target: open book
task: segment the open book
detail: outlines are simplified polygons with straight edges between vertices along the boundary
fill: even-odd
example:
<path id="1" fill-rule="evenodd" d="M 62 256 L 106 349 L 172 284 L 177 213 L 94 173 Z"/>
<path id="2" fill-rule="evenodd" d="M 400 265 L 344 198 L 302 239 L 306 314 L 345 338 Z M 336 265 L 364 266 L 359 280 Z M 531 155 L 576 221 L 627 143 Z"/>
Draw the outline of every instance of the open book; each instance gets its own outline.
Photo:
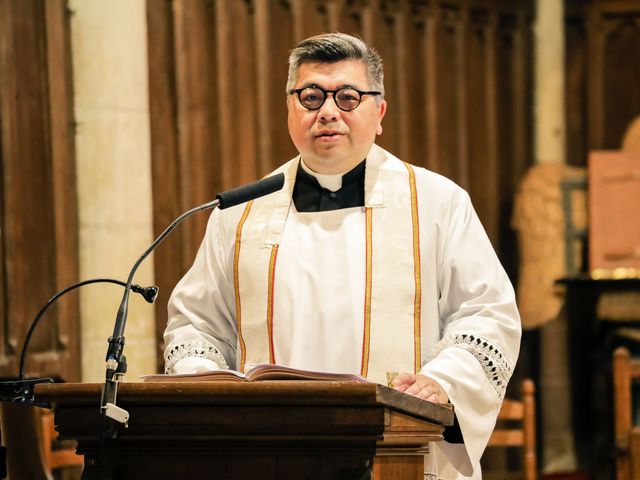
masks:
<path id="1" fill-rule="evenodd" d="M 332 381 L 353 381 L 363 383 L 369 383 L 369 381 L 363 377 L 354 374 L 321 372 L 297 369 L 280 365 L 268 364 L 259 364 L 249 369 L 247 373 L 243 373 L 232 370 L 218 370 L 188 374 L 181 374 L 169 375 L 161 374 L 147 375 L 142 377 L 144 382 L 210 382 L 225 381 L 246 382 L 269 380 L 309 380 Z"/>

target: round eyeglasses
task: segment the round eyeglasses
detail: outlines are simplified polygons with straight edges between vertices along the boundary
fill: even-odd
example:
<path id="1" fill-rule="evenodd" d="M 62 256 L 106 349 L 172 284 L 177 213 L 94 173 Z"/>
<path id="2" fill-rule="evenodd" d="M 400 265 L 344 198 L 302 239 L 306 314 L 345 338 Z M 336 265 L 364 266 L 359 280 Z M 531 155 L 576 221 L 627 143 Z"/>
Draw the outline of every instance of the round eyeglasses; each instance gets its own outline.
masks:
<path id="1" fill-rule="evenodd" d="M 375 91 L 361 91 L 353 88 L 347 87 L 334 90 L 326 90 L 316 86 L 311 86 L 302 88 L 290 90 L 289 95 L 297 94 L 297 95 L 302 106 L 309 110 L 317 110 L 322 107 L 329 93 L 333 94 L 333 97 L 337 107 L 343 111 L 351 111 L 358 107 L 362 100 L 362 96 L 367 95 L 381 95 L 381 92 Z"/>

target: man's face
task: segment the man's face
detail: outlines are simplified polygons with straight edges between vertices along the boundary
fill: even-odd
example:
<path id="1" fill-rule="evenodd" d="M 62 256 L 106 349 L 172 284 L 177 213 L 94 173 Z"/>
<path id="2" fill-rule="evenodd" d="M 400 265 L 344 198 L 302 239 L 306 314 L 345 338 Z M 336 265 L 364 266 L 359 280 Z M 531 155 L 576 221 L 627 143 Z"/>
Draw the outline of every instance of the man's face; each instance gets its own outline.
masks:
<path id="1" fill-rule="evenodd" d="M 350 170 L 363 160 L 370 149 L 377 135 L 382 133 L 381 122 L 386 110 L 386 103 L 371 95 L 364 95 L 358 107 L 351 111 L 346 112 L 339 109 L 333 98 L 333 94 L 329 94 L 321 108 L 317 110 L 309 110 L 301 105 L 296 94 L 288 95 L 288 128 L 292 140 L 305 162 L 313 171 L 326 174 L 344 173 Z M 349 87 L 362 91 L 371 91 L 365 66 L 360 60 L 344 60 L 332 63 L 308 62 L 300 66 L 294 89 L 315 85 L 326 90 L 335 90 L 345 87 Z"/>

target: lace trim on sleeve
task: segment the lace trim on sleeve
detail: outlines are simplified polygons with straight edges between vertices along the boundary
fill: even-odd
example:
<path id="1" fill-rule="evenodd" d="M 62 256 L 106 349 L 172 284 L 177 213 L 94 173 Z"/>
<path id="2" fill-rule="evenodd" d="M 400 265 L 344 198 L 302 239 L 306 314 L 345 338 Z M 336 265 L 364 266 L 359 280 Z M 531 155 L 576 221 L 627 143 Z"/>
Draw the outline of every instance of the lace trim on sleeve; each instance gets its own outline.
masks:
<path id="1" fill-rule="evenodd" d="M 227 363 L 220 351 L 214 346 L 207 342 L 200 340 L 192 340 L 171 346 L 168 352 L 165 356 L 165 374 L 172 374 L 174 365 L 179 361 L 188 357 L 196 357 L 208 359 L 214 361 L 222 368 L 229 368 Z"/>
<path id="2" fill-rule="evenodd" d="M 501 400 L 503 399 L 508 381 L 513 371 L 513 367 L 497 348 L 486 339 L 479 336 L 468 334 L 457 334 L 446 337 L 438 342 L 429 356 L 429 360 L 433 358 L 444 349 L 450 347 L 458 347 L 471 353 L 477 359 L 491 384 Z"/>

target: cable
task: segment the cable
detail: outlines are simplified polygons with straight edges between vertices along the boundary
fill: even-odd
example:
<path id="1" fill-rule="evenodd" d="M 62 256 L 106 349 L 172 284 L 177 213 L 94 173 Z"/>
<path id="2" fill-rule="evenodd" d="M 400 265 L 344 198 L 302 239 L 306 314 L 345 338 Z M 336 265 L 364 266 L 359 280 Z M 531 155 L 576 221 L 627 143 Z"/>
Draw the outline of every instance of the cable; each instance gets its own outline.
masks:
<path id="1" fill-rule="evenodd" d="M 32 336 L 40 320 L 49 307 L 60 297 L 73 290 L 82 286 L 94 283 L 113 283 L 125 287 L 128 285 L 124 282 L 119 280 L 106 278 L 97 278 L 83 281 L 70 286 L 61 291 L 56 294 L 44 305 L 36 316 L 29 329 L 24 342 L 20 359 L 19 370 L 19 379 L 24 381 L 24 369 L 27 350 Z M 141 294 L 148 302 L 152 303 L 157 293 L 157 287 L 142 287 L 138 285 L 131 285 L 131 289 L 135 292 Z"/>

